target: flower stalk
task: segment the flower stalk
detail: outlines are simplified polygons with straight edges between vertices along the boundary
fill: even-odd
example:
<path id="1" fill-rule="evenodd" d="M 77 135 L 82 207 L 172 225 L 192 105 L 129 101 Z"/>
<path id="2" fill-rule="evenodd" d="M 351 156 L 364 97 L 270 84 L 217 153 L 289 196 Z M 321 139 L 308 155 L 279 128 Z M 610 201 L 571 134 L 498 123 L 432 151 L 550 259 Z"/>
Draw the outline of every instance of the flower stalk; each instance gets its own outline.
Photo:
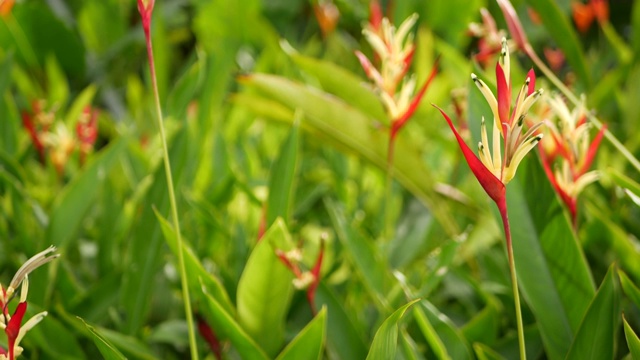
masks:
<path id="1" fill-rule="evenodd" d="M 391 239 L 393 225 L 391 219 L 391 191 L 393 175 L 394 152 L 396 136 L 412 116 L 416 110 L 437 72 L 437 59 L 428 78 L 415 94 L 416 84 L 416 76 L 408 76 L 408 71 L 412 62 L 415 50 L 413 36 L 410 31 L 417 21 L 417 14 L 413 14 L 402 23 L 397 29 L 393 26 L 388 18 L 382 18 L 378 1 L 372 1 L 371 6 L 371 17 L 368 25 L 363 31 L 364 36 L 374 50 L 375 58 L 381 64 L 377 67 L 360 51 L 355 52 L 368 78 L 373 81 L 374 88 L 378 94 L 391 121 L 390 125 L 387 152 L 387 164 L 385 194 L 384 200 L 385 206 L 384 235 L 387 239 Z"/>
<path id="2" fill-rule="evenodd" d="M 517 96 L 513 107 L 511 102 L 510 60 L 507 40 L 503 37 L 500 58 L 496 66 L 497 96 L 493 94 L 486 84 L 474 74 L 470 76 L 491 107 L 493 118 L 493 128 L 491 142 L 488 135 L 484 118 L 481 124 L 481 141 L 478 145 L 479 158 L 469 147 L 454 126 L 452 121 L 443 110 L 439 109 L 452 131 L 470 169 L 488 195 L 496 204 L 500 213 L 504 229 L 515 307 L 518 338 L 521 359 L 526 359 L 525 341 L 513 246 L 508 215 L 506 192 L 506 184 L 512 180 L 521 161 L 540 141 L 544 135 L 537 133 L 543 122 L 533 123 L 527 131 L 523 132 L 528 111 L 544 91 L 535 89 L 535 73 L 531 69 Z"/>
<path id="3" fill-rule="evenodd" d="M 192 313 L 186 268 L 183 251 L 183 240 L 182 240 L 175 193 L 168 148 L 164 126 L 154 61 L 151 34 L 151 19 L 155 0 L 137 0 L 138 9 L 142 19 L 142 23 L 145 36 L 148 59 L 156 110 L 156 118 L 162 145 L 164 165 L 171 210 L 172 220 L 176 235 L 178 252 L 178 264 L 181 281 L 182 292 L 185 310 L 185 315 L 188 327 L 188 333 L 191 356 L 191 360 L 198 360 L 198 354 L 195 333 L 195 327 Z"/>

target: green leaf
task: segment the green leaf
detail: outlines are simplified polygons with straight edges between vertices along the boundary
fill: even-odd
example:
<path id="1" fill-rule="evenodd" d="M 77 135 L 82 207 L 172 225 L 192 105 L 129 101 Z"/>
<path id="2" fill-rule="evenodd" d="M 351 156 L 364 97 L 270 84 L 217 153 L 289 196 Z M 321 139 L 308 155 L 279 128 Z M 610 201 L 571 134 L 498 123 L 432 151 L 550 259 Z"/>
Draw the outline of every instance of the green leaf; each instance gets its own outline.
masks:
<path id="1" fill-rule="evenodd" d="M 538 161 L 529 159 L 520 166 L 519 176 L 509 184 L 507 195 L 517 273 L 522 294 L 536 318 L 547 354 L 550 359 L 559 359 L 565 356 L 595 291 L 590 271 L 567 215 L 559 203 Z"/>
<path id="2" fill-rule="evenodd" d="M 354 153 L 386 171 L 388 134 L 376 128 L 371 118 L 336 97 L 281 77 L 264 74 L 254 74 L 244 79 L 244 83 L 261 91 L 267 96 L 276 100 L 290 108 L 303 110 L 305 117 L 301 127 L 322 139 L 327 140 L 338 148 Z M 403 139 L 405 135 L 400 131 L 395 146 L 395 157 L 393 173 L 396 179 L 407 189 L 423 201 L 449 235 L 453 236 L 459 233 L 457 225 L 448 209 L 449 207 L 434 190 L 436 182 L 421 156 L 419 151 Z"/>
<path id="3" fill-rule="evenodd" d="M 448 317 L 440 312 L 435 306 L 426 300 L 423 300 L 418 308 L 414 309 L 414 316 L 425 338 L 438 359 L 472 359 L 472 353 L 468 343 L 462 334 Z"/>
<path id="4" fill-rule="evenodd" d="M 233 306 L 226 291 L 220 281 L 214 276 L 206 271 L 196 255 L 183 238 L 182 245 L 186 271 L 188 278 L 189 287 L 192 293 L 197 293 L 200 286 L 206 287 L 208 293 L 216 299 L 224 308 L 227 312 L 233 314 Z M 174 255 L 178 258 L 178 249 L 177 238 L 174 230 L 167 220 L 154 208 L 154 210 L 159 222 L 166 241 Z"/>
<path id="5" fill-rule="evenodd" d="M 66 76 L 61 68 L 53 54 L 48 54 L 45 61 L 45 66 L 47 77 L 47 84 L 48 102 L 51 106 L 64 108 L 68 99 L 69 93 L 69 89 Z"/>
<path id="6" fill-rule="evenodd" d="M 576 34 L 569 21 L 556 2 L 551 0 L 526 0 L 538 14 L 545 14 L 539 17 L 547 29 L 550 35 L 562 50 L 566 57 L 568 62 L 577 74 L 577 80 L 582 83 L 588 88 L 591 86 L 591 78 L 580 43 Z"/>
<path id="7" fill-rule="evenodd" d="M 640 340 L 623 315 L 624 331 L 627 342 L 627 344 L 633 359 L 635 360 L 640 359 Z"/>
<path id="8" fill-rule="evenodd" d="M 351 105 L 374 119 L 388 123 L 389 119 L 384 110 L 381 101 L 371 88 L 364 85 L 365 80 L 357 76 L 351 72 L 331 62 L 304 56 L 297 54 L 292 54 L 292 59 L 303 70 L 314 76 L 324 90 L 337 96 L 343 99 L 348 99 Z"/>
<path id="9" fill-rule="evenodd" d="M 630 192 L 638 198 L 640 199 L 640 186 L 637 182 L 613 168 L 609 168 L 608 173 L 611 177 L 611 178 L 617 185 Z"/>
<path id="10" fill-rule="evenodd" d="M 607 273 L 582 322 L 569 351 L 566 358 L 568 360 L 578 359 L 582 360 L 595 359 L 613 359 L 616 335 L 616 330 L 619 324 L 620 313 L 619 312 L 619 286 L 616 280 L 614 266 L 612 265 Z"/>
<path id="11" fill-rule="evenodd" d="M 486 345 L 481 343 L 474 343 L 473 346 L 475 352 L 478 360 L 504 360 L 505 358 L 495 351 Z"/>
<path id="12" fill-rule="evenodd" d="M 92 339 L 99 350 L 101 354 L 105 360 L 114 360 L 127 359 L 112 343 L 99 333 L 96 329 L 85 322 L 82 318 L 78 317 L 85 325 L 89 331 Z"/>
<path id="13" fill-rule="evenodd" d="M 295 121 L 289 134 L 282 146 L 279 154 L 272 167 L 269 182 L 269 198 L 267 204 L 267 224 L 270 225 L 280 216 L 287 224 L 290 219 L 291 205 L 295 187 L 294 183 L 298 166 L 299 140 L 300 136 L 299 125 L 299 121 Z"/>
<path id="14" fill-rule="evenodd" d="M 322 355 L 325 340 L 327 307 L 323 307 L 313 320 L 307 324 L 285 348 L 278 356 L 277 360 L 320 359 Z"/>
<path id="15" fill-rule="evenodd" d="M 56 199 L 51 212 L 50 223 L 46 233 L 47 243 L 62 247 L 66 246 L 75 235 L 85 215 L 93 204 L 97 196 L 99 190 L 107 174 L 113 166 L 124 148 L 126 139 L 118 139 L 107 148 L 100 154 L 94 157 L 82 172 L 75 176 L 71 182 L 65 186 L 65 187 Z"/>
<path id="16" fill-rule="evenodd" d="M 205 300 L 203 310 L 204 314 L 209 326 L 216 329 L 216 332 L 221 339 L 229 339 L 242 359 L 249 359 L 266 360 L 270 358 L 264 352 L 239 324 L 233 318 L 216 300 L 215 298 L 205 292 Z"/>
<path id="17" fill-rule="evenodd" d="M 361 335 L 367 330 L 361 327 L 356 326 L 360 324 L 354 321 L 352 317 L 353 313 L 345 310 L 344 305 L 336 296 L 333 291 L 321 281 L 317 289 L 316 296 L 316 304 L 318 307 L 322 306 L 327 308 L 327 350 L 329 358 L 346 360 L 355 359 L 361 359 L 365 358 L 368 349 Z"/>
<path id="18" fill-rule="evenodd" d="M 389 316 L 378 329 L 374 337 L 367 359 L 373 360 L 380 359 L 392 359 L 396 358 L 396 354 L 398 333 L 398 323 L 405 313 L 406 310 L 421 299 L 416 299 L 401 307 Z"/>
<path id="19" fill-rule="evenodd" d="M 392 282 L 392 277 L 389 269 L 377 249 L 372 242 L 366 239 L 355 229 L 348 223 L 342 206 L 327 197 L 325 204 L 338 238 L 346 249 L 346 253 L 354 264 L 357 271 L 362 278 L 373 299 L 377 301 L 383 298 L 387 294 L 389 286 Z"/>
<path id="20" fill-rule="evenodd" d="M 97 89 L 95 85 L 89 85 L 77 96 L 69 108 L 66 114 L 65 122 L 69 128 L 75 129 L 75 126 L 80 116 L 84 110 L 86 106 L 90 106 L 96 93 Z"/>
<path id="21" fill-rule="evenodd" d="M 292 248 L 292 241 L 283 219 L 277 219 L 251 253 L 238 283 L 237 294 L 237 307 L 238 321 L 249 335 L 271 356 L 275 355 L 280 350 L 284 340 L 284 328 L 286 316 L 293 290 L 292 282 L 293 275 L 275 254 L 276 249 L 287 251 Z"/>
<path id="22" fill-rule="evenodd" d="M 623 290 L 626 296 L 640 309 L 640 290 L 623 271 L 619 269 L 618 273 Z"/>

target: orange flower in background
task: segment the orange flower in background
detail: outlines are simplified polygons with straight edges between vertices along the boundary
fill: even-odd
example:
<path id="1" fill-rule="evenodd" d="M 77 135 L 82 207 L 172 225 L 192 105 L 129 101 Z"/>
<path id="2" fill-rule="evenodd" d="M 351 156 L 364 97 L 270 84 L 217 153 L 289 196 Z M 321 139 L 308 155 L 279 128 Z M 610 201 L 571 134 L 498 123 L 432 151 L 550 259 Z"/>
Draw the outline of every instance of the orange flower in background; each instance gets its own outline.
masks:
<path id="1" fill-rule="evenodd" d="M 4 16 L 8 15 L 11 11 L 15 2 L 15 0 L 0 0 L 0 16 Z"/>
<path id="2" fill-rule="evenodd" d="M 596 20 L 601 23 L 609 20 L 609 3 L 605 0 L 590 0 L 585 4 L 576 1 L 571 3 L 572 11 L 572 15 L 577 28 L 581 33 L 585 33 L 590 27 L 594 20 Z"/>
<path id="3" fill-rule="evenodd" d="M 330 34 L 335 30 L 337 24 L 340 17 L 340 13 L 333 1 L 327 0 L 321 0 L 313 5 L 313 10 L 323 35 L 325 37 Z"/>

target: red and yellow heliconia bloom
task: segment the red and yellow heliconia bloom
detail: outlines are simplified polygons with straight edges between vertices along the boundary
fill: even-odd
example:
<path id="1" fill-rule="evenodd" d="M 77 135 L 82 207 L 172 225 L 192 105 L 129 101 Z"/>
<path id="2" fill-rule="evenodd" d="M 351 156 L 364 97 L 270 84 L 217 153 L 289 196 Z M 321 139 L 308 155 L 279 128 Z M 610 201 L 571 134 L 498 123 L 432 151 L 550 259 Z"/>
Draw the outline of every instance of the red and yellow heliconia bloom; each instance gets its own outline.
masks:
<path id="1" fill-rule="evenodd" d="M 540 148 L 540 155 L 544 169 L 553 187 L 567 207 L 575 226 L 577 218 L 577 198 L 586 186 L 598 180 L 599 176 L 598 171 L 589 171 L 607 127 L 603 126 L 592 141 L 589 134 L 590 125 L 587 121 L 586 107 L 584 105 L 584 98 L 582 105 L 570 110 L 563 99 L 558 95 L 547 100 L 552 115 L 546 122 L 548 131 L 551 136 L 546 139 L 544 146 Z"/>
<path id="2" fill-rule="evenodd" d="M 478 156 L 468 147 L 445 112 L 440 110 L 453 132 L 467 162 L 473 173 L 489 196 L 501 207 L 505 204 L 505 186 L 515 175 L 517 169 L 526 154 L 530 152 L 542 138 L 539 129 L 544 123 L 536 122 L 523 134 L 526 116 L 530 108 L 539 98 L 543 90 L 535 90 L 535 73 L 530 71 L 516 98 L 514 106 L 512 106 L 509 51 L 506 39 L 503 38 L 500 59 L 496 65 L 497 96 L 494 95 L 486 84 L 474 74 L 470 76 L 483 95 L 491 108 L 493 116 L 492 135 L 490 140 L 483 117 L 481 127 L 481 140 L 478 145 Z"/>
<path id="3" fill-rule="evenodd" d="M 410 15 L 396 30 L 387 17 L 380 19 L 380 11 L 379 6 L 372 6 L 372 14 L 370 22 L 367 27 L 363 30 L 363 34 L 373 49 L 376 56 L 381 64 L 377 69 L 370 60 L 360 51 L 355 52 L 367 76 L 373 81 L 374 87 L 380 97 L 385 109 L 391 120 L 390 140 L 393 141 L 398 132 L 406 123 L 416 110 L 429 85 L 437 73 L 437 66 L 434 66 L 429 76 L 425 82 L 415 94 L 416 84 L 415 76 L 406 76 L 412 62 L 415 49 L 411 29 L 415 24 L 418 18 L 417 14 Z"/>

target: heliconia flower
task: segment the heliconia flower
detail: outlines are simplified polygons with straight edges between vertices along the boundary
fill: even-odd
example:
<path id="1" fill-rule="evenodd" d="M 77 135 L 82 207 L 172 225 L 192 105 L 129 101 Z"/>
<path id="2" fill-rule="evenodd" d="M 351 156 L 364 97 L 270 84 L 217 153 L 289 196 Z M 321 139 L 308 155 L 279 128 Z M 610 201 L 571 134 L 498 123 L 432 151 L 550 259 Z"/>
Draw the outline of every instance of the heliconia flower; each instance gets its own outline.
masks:
<path id="1" fill-rule="evenodd" d="M 374 20 L 363 30 L 363 34 L 374 50 L 381 63 L 379 71 L 364 54 L 359 51 L 355 52 L 366 74 L 373 82 L 385 108 L 391 120 L 390 137 L 391 144 L 399 131 L 411 117 L 416 110 L 427 89 L 437 73 L 437 61 L 427 79 L 414 96 L 416 81 L 415 76 L 407 77 L 407 72 L 413 59 L 415 48 L 410 30 L 418 19 L 417 14 L 413 14 L 403 22 L 397 30 L 387 18 L 382 18 L 377 26 L 378 20 Z M 372 19 L 377 19 L 378 15 L 374 15 L 372 9 Z"/>
<path id="2" fill-rule="evenodd" d="M 79 141 L 80 158 L 80 162 L 83 163 L 85 158 L 93 149 L 98 133 L 98 127 L 97 118 L 98 112 L 87 105 L 84 109 L 82 114 L 76 125 L 76 134 Z"/>
<path id="3" fill-rule="evenodd" d="M 590 140 L 589 132 L 590 126 L 587 122 L 586 109 L 582 98 L 583 105 L 577 107 L 570 111 L 563 99 L 559 96 L 551 97 L 547 102 L 556 121 L 546 121 L 548 130 L 551 136 L 546 141 L 552 142 L 553 146 L 540 147 L 540 155 L 545 172 L 553 187 L 569 210 L 575 227 L 577 219 L 577 197 L 586 186 L 598 180 L 599 176 L 598 171 L 589 171 L 607 127 L 602 127 L 594 138 Z M 555 163 L 555 168 L 551 169 Z"/>
<path id="4" fill-rule="evenodd" d="M 316 314 L 315 297 L 316 291 L 321 279 L 321 274 L 320 272 L 324 255 L 325 247 L 325 239 L 321 239 L 319 254 L 313 267 L 310 271 L 302 271 L 299 265 L 302 259 L 302 255 L 300 249 L 296 248 L 287 252 L 277 249 L 276 254 L 280 260 L 294 275 L 293 284 L 296 289 L 306 289 L 307 299 L 313 313 Z"/>
<path id="5" fill-rule="evenodd" d="M 76 140 L 75 138 L 63 122 L 57 122 L 54 130 L 47 133 L 42 136 L 43 143 L 45 144 L 50 151 L 49 154 L 51 161 L 59 174 L 64 174 L 64 168 L 68 161 L 76 146 Z"/>
<path id="6" fill-rule="evenodd" d="M 325 37 L 334 31 L 340 16 L 340 13 L 336 5 L 331 1 L 319 1 L 313 5 L 313 10 L 319 25 L 322 33 Z"/>
<path id="7" fill-rule="evenodd" d="M 59 257 L 59 254 L 54 254 L 56 248 L 52 246 L 47 249 L 37 254 L 31 258 L 21 266 L 6 289 L 0 286 L 0 305 L 2 308 L 2 313 L 0 316 L 0 328 L 4 330 L 7 337 L 8 350 L 0 349 L 0 360 L 13 360 L 22 353 L 23 349 L 19 345 L 25 334 L 44 318 L 47 314 L 46 310 L 31 317 L 24 325 L 22 322 L 27 309 L 27 297 L 29 284 L 28 279 L 28 275 L 37 268 Z M 8 303 L 12 300 L 16 290 L 21 285 L 20 301 L 12 315 L 9 314 Z"/>
<path id="8" fill-rule="evenodd" d="M 481 141 L 478 145 L 478 158 L 466 144 L 447 115 L 439 109 L 453 132 L 467 162 L 473 173 L 489 196 L 500 206 L 505 200 L 505 186 L 514 176 L 518 166 L 526 154 L 530 152 L 543 137 L 537 131 L 543 123 L 539 122 L 530 127 L 523 135 L 522 132 L 528 110 L 542 94 L 542 90 L 535 90 L 535 75 L 533 71 L 529 71 L 527 78 L 516 99 L 515 104 L 512 109 L 511 102 L 511 94 L 509 56 L 506 38 L 502 40 L 503 45 L 500 60 L 496 66 L 497 92 L 497 98 L 483 81 L 473 73 L 471 77 L 489 104 L 493 114 L 493 129 L 491 143 L 488 137 L 484 117 L 481 126 Z"/>
<path id="9" fill-rule="evenodd" d="M 502 29 L 498 29 L 495 20 L 489 11 L 485 8 L 481 8 L 482 23 L 470 23 L 468 29 L 470 34 L 475 37 L 479 38 L 478 48 L 479 52 L 475 55 L 475 59 L 480 63 L 484 65 L 492 58 L 492 56 L 501 52 L 502 46 L 501 40 L 506 36 L 506 32 Z"/>
<path id="10" fill-rule="evenodd" d="M 369 24 L 371 28 L 374 32 L 379 33 L 382 26 L 382 21 L 383 17 L 382 8 L 379 0 L 371 0 L 370 3 L 370 13 Z"/>

